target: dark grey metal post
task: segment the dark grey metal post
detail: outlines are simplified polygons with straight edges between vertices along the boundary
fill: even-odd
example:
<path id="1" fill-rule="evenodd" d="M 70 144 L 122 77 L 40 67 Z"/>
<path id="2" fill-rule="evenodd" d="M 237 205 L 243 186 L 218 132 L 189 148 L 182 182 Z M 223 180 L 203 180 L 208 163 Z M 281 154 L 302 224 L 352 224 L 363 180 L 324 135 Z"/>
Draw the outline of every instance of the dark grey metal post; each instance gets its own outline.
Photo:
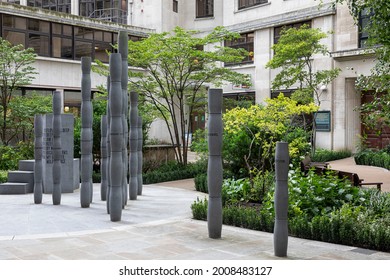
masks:
<path id="1" fill-rule="evenodd" d="M 274 198 L 275 217 L 274 234 L 274 250 L 275 256 L 282 257 L 287 257 L 288 235 L 288 179 L 289 157 L 288 143 L 284 142 L 277 142 L 276 146 L 275 161 L 276 182 Z"/>
<path id="2" fill-rule="evenodd" d="M 106 201 L 107 199 L 107 164 L 108 166 L 107 158 L 108 160 L 107 153 L 107 116 L 102 114 L 101 119 L 101 141 L 100 145 L 101 151 L 101 163 L 100 167 L 101 177 L 101 187 L 100 192 L 102 201 Z"/>
<path id="3" fill-rule="evenodd" d="M 117 53 L 112 53 L 110 56 L 110 75 L 111 79 L 110 90 L 110 96 L 109 101 L 111 121 L 110 126 L 110 146 L 111 150 L 110 165 L 110 179 L 111 189 L 109 199 L 109 209 L 111 221 L 120 221 L 122 212 L 123 201 L 122 197 L 123 175 L 123 163 L 122 158 L 123 136 L 122 113 L 122 103 L 121 74 L 122 70 L 121 63 L 121 54 Z"/>
<path id="4" fill-rule="evenodd" d="M 34 166 L 34 204 L 38 204 L 42 203 L 43 187 L 43 178 L 42 180 L 43 172 L 42 156 L 43 150 L 43 118 L 41 114 L 36 114 L 34 120 L 34 133 L 35 137 L 34 144 L 34 157 L 35 161 Z"/>
<path id="5" fill-rule="evenodd" d="M 221 193 L 223 176 L 222 159 L 221 155 L 222 151 L 222 136 L 223 132 L 222 119 L 222 89 L 210 89 L 208 92 L 208 109 L 209 113 L 208 124 L 208 146 L 209 150 L 207 178 L 209 195 L 208 210 L 208 230 L 210 238 L 221 238 L 222 224 L 222 198 Z"/>
<path id="6" fill-rule="evenodd" d="M 92 129 L 93 113 L 91 98 L 91 79 L 90 75 L 91 67 L 91 57 L 82 57 L 81 60 L 82 73 L 81 88 L 82 99 L 81 108 L 81 178 L 80 197 L 81 207 L 85 208 L 89 207 L 92 200 L 93 191 L 92 174 L 93 164 L 92 151 L 93 133 Z"/>
<path id="7" fill-rule="evenodd" d="M 129 186 L 130 200 L 136 200 L 138 192 L 138 180 L 137 176 L 138 168 L 138 154 L 137 150 L 138 144 L 138 133 L 137 129 L 138 115 L 138 96 L 137 92 L 131 91 L 130 94 L 130 126 L 129 137 L 130 145 L 129 168 Z"/>
<path id="8" fill-rule="evenodd" d="M 122 103 L 122 119 L 124 131 L 123 136 L 124 137 L 122 150 L 123 170 L 123 206 L 127 204 L 128 190 L 127 171 L 128 173 L 128 152 L 127 148 L 128 142 L 128 90 L 127 92 L 128 86 L 128 33 L 124 31 L 119 31 L 118 38 L 118 51 L 122 56 L 122 73 L 121 82 L 123 102 Z"/>
<path id="9" fill-rule="evenodd" d="M 137 172 L 138 186 L 138 195 L 142 195 L 143 185 L 142 169 L 143 167 L 143 158 L 142 147 L 143 143 L 142 124 L 142 117 L 140 116 L 138 116 L 138 121 L 137 125 L 138 133 L 138 143 L 137 148 L 138 162 L 137 166 L 138 170 Z"/>
<path id="10" fill-rule="evenodd" d="M 62 106 L 61 95 L 61 91 L 54 91 L 53 96 L 53 105 L 52 103 L 53 111 L 53 119 L 52 123 L 53 131 L 53 170 L 52 174 L 53 180 L 53 186 L 52 199 L 54 205 L 59 205 L 61 202 L 61 159 L 62 155 L 61 134 L 62 129 L 61 116 Z"/>

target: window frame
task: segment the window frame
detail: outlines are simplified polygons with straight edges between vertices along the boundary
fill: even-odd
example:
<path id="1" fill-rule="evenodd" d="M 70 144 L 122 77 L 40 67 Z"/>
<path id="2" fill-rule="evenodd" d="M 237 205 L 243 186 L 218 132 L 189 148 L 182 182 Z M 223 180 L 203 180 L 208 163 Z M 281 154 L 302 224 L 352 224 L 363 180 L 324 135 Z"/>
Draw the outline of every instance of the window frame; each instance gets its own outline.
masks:
<path id="1" fill-rule="evenodd" d="M 359 12 L 358 25 L 358 48 L 365 48 L 369 37 L 367 31 L 365 30 L 367 27 L 369 23 L 369 19 L 372 15 L 372 11 L 368 11 L 368 9 L 366 8 Z M 364 25 L 362 21 L 367 20 L 367 24 Z"/>
<path id="2" fill-rule="evenodd" d="M 196 18 L 207 18 L 214 17 L 214 1 L 212 0 L 196 0 L 195 6 L 196 12 L 195 10 L 196 16 Z"/>
<path id="3" fill-rule="evenodd" d="M 312 28 L 312 20 L 308 20 L 304 21 L 301 21 L 288 24 L 286 24 L 274 27 L 274 35 L 273 33 L 274 39 L 274 44 L 277 44 L 280 37 L 281 31 L 285 28 L 289 29 L 292 28 L 300 28 L 301 26 L 306 24 L 307 25 L 311 28 Z M 278 35 L 276 35 L 276 33 L 278 30 Z"/>
<path id="4" fill-rule="evenodd" d="M 178 1 L 177 0 L 173 0 L 172 5 L 173 3 L 173 12 L 178 13 Z"/>
<path id="5" fill-rule="evenodd" d="M 242 33 L 240 38 L 232 41 L 225 41 L 224 43 L 225 47 L 228 47 L 237 49 L 241 48 L 247 50 L 250 54 L 244 58 L 241 62 L 234 62 L 226 63 L 225 61 L 225 67 L 227 67 L 246 64 L 253 64 L 254 62 L 254 50 L 255 32 L 251 31 L 253 32 Z M 242 43 L 241 39 L 245 39 Z M 250 41 L 249 38 L 253 38 Z"/>
<path id="6" fill-rule="evenodd" d="M 238 0 L 237 4 L 238 10 L 240 10 L 252 7 L 257 6 L 268 3 L 268 0 Z"/>

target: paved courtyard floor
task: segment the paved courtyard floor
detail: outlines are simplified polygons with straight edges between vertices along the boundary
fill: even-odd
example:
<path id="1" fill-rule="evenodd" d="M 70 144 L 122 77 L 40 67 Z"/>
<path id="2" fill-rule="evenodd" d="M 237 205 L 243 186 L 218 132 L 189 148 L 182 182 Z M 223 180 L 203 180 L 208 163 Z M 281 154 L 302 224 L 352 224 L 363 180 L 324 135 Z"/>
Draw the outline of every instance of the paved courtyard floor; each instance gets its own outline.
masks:
<path id="1" fill-rule="evenodd" d="M 0 259 L 5 260 L 202 260 L 265 260 L 286 259 L 273 256 L 273 234 L 228 226 L 223 226 L 221 239 L 208 239 L 207 222 L 192 220 L 190 206 L 197 198 L 201 199 L 207 195 L 193 190 L 193 179 L 185 180 L 144 186 L 143 195 L 134 201 L 129 201 L 122 213 L 122 220 L 118 222 L 111 222 L 106 210 L 106 203 L 100 200 L 99 184 L 94 184 L 94 198 L 90 208 L 80 208 L 79 191 L 62 195 L 61 205 L 52 205 L 51 195 L 44 195 L 42 204 L 36 206 L 33 202 L 33 195 L 0 195 Z M 302 260 L 390 260 L 390 254 L 381 252 L 290 237 L 288 243 L 288 259 Z"/>

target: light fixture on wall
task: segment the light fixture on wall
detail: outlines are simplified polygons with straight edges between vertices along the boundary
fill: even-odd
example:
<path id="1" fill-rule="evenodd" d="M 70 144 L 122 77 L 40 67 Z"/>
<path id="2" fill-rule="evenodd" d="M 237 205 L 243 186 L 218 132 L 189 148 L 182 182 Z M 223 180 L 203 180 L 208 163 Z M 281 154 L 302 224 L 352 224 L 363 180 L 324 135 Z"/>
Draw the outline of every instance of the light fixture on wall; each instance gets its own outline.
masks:
<path id="1" fill-rule="evenodd" d="M 67 106 L 64 107 L 64 112 L 69 112 L 70 108 Z"/>
<path id="2" fill-rule="evenodd" d="M 326 85 L 321 85 L 320 88 L 321 92 L 326 92 L 328 90 Z"/>

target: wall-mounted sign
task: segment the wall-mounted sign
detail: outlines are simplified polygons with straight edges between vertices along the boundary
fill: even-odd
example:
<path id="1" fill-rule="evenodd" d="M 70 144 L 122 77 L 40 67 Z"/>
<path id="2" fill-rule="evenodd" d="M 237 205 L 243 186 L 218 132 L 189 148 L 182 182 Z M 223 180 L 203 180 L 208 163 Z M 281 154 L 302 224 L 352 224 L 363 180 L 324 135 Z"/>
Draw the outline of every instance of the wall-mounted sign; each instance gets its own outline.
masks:
<path id="1" fill-rule="evenodd" d="M 315 113 L 315 121 L 316 131 L 324 131 L 329 132 L 331 129 L 331 112 L 329 111 L 317 111 L 319 112 Z"/>

